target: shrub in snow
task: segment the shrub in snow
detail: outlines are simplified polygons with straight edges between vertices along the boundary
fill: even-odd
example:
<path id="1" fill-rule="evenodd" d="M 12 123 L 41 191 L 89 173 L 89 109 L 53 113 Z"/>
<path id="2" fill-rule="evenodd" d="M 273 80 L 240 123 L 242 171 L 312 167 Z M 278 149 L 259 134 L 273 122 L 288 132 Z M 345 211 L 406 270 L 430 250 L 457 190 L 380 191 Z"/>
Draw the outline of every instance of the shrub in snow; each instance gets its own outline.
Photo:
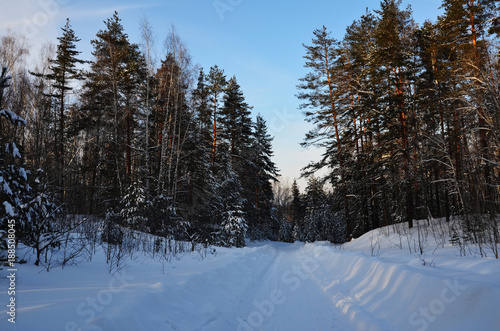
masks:
<path id="1" fill-rule="evenodd" d="M 113 245 L 121 245 L 123 238 L 123 231 L 117 224 L 120 216 L 115 213 L 111 211 L 106 213 L 105 223 L 105 227 L 101 235 L 102 242 L 107 243 Z"/>
<path id="2" fill-rule="evenodd" d="M 29 213 L 29 221 L 25 226 L 25 233 L 22 239 L 24 244 L 35 248 L 37 256 L 35 264 L 39 266 L 42 254 L 47 252 L 48 249 L 60 246 L 60 240 L 63 232 L 62 229 L 55 229 L 54 224 L 56 213 L 58 209 L 48 193 L 47 186 L 42 179 L 43 171 L 39 170 L 36 178 L 30 199 L 27 205 Z M 47 255 L 45 255 L 45 263 L 47 263 Z"/>
<path id="3" fill-rule="evenodd" d="M 124 247 L 125 238 L 126 234 L 123 230 L 117 223 L 120 217 L 117 213 L 111 212 L 106 213 L 105 226 L 101 235 L 102 243 L 104 244 L 103 247 L 106 257 L 106 261 L 107 267 L 109 272 L 112 273 L 120 268 L 123 259 L 126 253 Z"/>

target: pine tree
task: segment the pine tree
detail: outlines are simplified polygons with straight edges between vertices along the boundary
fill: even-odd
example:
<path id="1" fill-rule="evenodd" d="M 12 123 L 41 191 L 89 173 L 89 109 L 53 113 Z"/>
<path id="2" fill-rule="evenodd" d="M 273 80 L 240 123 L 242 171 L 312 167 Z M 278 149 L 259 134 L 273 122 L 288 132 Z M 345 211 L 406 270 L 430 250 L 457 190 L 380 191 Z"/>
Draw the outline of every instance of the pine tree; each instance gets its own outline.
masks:
<path id="1" fill-rule="evenodd" d="M 57 149 L 56 158 L 56 162 L 58 166 L 56 172 L 58 179 L 58 185 L 61 192 L 61 200 L 64 201 L 65 189 L 65 183 L 64 179 L 65 169 L 66 128 L 67 124 L 66 103 L 68 97 L 73 90 L 72 84 L 74 80 L 83 80 L 83 75 L 82 70 L 78 69 L 76 65 L 85 63 L 87 62 L 76 58 L 81 52 L 76 50 L 76 44 L 80 41 L 71 27 L 69 18 L 62 29 L 63 35 L 57 38 L 60 42 L 57 46 L 56 57 L 50 61 L 50 73 L 43 77 L 50 81 L 55 92 L 49 96 L 57 99 L 59 113 L 58 114 L 58 124 L 56 140 Z"/>
<path id="2" fill-rule="evenodd" d="M 220 114 L 221 102 L 221 98 L 226 88 L 227 82 L 226 77 L 223 70 L 219 69 L 217 65 L 211 67 L 209 74 L 206 79 L 209 101 L 211 105 L 212 117 L 212 164 L 215 165 L 216 159 L 217 146 L 219 143 L 219 138 L 218 136 L 220 128 L 219 118 Z"/>
<path id="3" fill-rule="evenodd" d="M 491 9 L 492 13 L 491 18 L 491 24 L 488 30 L 488 34 L 491 35 L 495 35 L 498 37 L 500 34 L 500 4 L 494 4 L 493 2 Z"/>
<path id="4" fill-rule="evenodd" d="M 340 106 L 345 109 L 346 123 L 343 134 L 345 148 L 349 151 L 346 156 L 346 163 L 349 164 L 347 171 L 347 179 L 351 194 L 356 194 L 359 198 L 351 200 L 353 219 L 353 228 L 368 230 L 379 226 L 380 195 L 379 191 L 384 177 L 380 176 L 379 169 L 375 163 L 379 154 L 375 150 L 377 146 L 377 139 L 380 135 L 380 116 L 382 112 L 382 105 L 378 102 L 383 95 L 376 72 L 378 67 L 373 58 L 373 54 L 376 44 L 374 33 L 377 23 L 376 17 L 372 13 L 368 12 L 347 28 L 345 37 L 342 42 L 341 55 L 338 60 L 336 74 L 338 78 L 339 90 L 344 91 L 341 97 Z M 337 213 L 339 218 L 344 213 Z"/>
<path id="5" fill-rule="evenodd" d="M 298 98 L 306 102 L 299 107 L 303 109 L 310 109 L 304 112 L 307 121 L 314 123 L 316 127 L 307 134 L 303 146 L 313 145 L 330 147 L 321 161 L 309 165 L 308 175 L 326 166 L 340 171 L 339 176 L 341 180 L 340 186 L 344 196 L 345 219 L 348 232 L 353 231 L 349 217 L 350 213 L 346 183 L 345 162 L 345 152 L 343 151 L 341 114 L 337 104 L 338 100 L 338 92 L 336 88 L 333 73 L 336 61 L 339 55 L 338 51 L 339 45 L 338 41 L 331 37 L 325 26 L 313 32 L 314 36 L 311 46 L 303 45 L 306 49 L 306 62 L 305 67 L 312 71 L 299 81 L 303 82 L 296 87 L 303 91 L 298 94 Z M 332 174 L 332 179 L 338 176 Z M 332 135 L 330 130 L 334 131 Z"/>
<path id="6" fill-rule="evenodd" d="M 129 42 L 117 13 L 111 18 L 105 21 L 106 29 L 99 31 L 92 43 L 94 49 L 93 54 L 95 59 L 91 64 L 91 69 L 84 87 L 84 92 L 82 96 L 83 110 L 82 129 L 86 130 L 88 135 L 93 138 L 92 144 L 94 151 L 89 151 L 89 157 L 95 158 L 94 163 L 101 165 L 98 173 L 90 173 L 92 186 L 100 187 L 99 195 L 109 204 L 113 201 L 118 204 L 133 176 L 132 171 L 132 162 L 133 134 L 139 105 L 135 102 L 140 99 L 140 88 L 145 76 L 145 62 L 136 45 Z M 91 199 L 96 200 L 95 193 Z"/>
<path id="7" fill-rule="evenodd" d="M 380 141 L 377 151 L 382 157 L 379 161 L 380 166 L 390 171 L 386 176 L 393 176 L 397 173 L 402 173 L 402 182 L 393 181 L 394 188 L 384 194 L 393 194 L 393 192 L 400 192 L 395 196 L 397 200 L 393 207 L 398 215 L 404 216 L 404 220 L 412 228 L 416 210 L 414 189 L 415 177 L 414 165 L 416 153 L 416 141 L 414 140 L 415 124 L 412 89 L 412 78 L 414 74 L 414 36 L 415 27 L 410 9 L 401 10 L 401 0 L 383 0 L 381 4 L 381 9 L 376 11 L 378 15 L 374 36 L 376 45 L 372 54 L 374 63 L 377 67 L 375 73 L 379 81 L 381 96 L 378 101 L 378 107 L 383 110 L 378 117 L 380 128 L 378 132 Z"/>
<path id="8" fill-rule="evenodd" d="M 497 92 L 490 82 L 494 74 L 491 55 L 490 44 L 486 39 L 487 31 L 494 32 L 495 28 L 498 6 L 496 1 L 488 0 L 443 0 L 442 7 L 445 11 L 439 23 L 446 41 L 450 47 L 449 75 L 448 79 L 451 86 L 451 99 L 453 103 L 449 110 L 452 125 L 449 155 L 454 162 L 452 165 L 455 170 L 454 178 L 456 195 L 461 212 L 464 216 L 467 230 L 482 228 L 483 224 L 475 224 L 469 215 L 488 214 L 490 223 L 494 222 L 497 207 L 498 193 L 494 188 L 498 182 L 492 161 L 497 158 L 496 147 L 492 145 L 494 133 L 497 129 L 491 120 L 496 116 L 492 100 L 496 99 Z"/>

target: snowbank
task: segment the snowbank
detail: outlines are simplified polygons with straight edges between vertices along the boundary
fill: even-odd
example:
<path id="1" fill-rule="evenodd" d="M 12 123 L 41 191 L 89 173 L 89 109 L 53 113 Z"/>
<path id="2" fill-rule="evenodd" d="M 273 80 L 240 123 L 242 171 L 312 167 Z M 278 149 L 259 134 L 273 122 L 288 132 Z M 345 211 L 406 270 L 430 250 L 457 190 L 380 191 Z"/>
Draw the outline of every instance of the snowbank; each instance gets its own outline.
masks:
<path id="1" fill-rule="evenodd" d="M 475 255 L 460 257 L 456 247 L 429 233 L 422 243 L 423 251 L 413 249 L 420 245 L 413 240 L 423 228 L 411 230 L 408 237 L 402 237 L 392 229 L 387 228 L 373 231 L 343 246 L 335 246 L 328 243 L 289 244 L 268 242 L 252 243 L 241 249 L 217 248 L 216 254 L 201 255 L 197 252 L 184 254 L 169 262 L 155 258 L 138 255 L 113 275 L 108 273 L 104 252 L 97 252 L 92 261 L 47 272 L 31 263 L 18 266 L 16 291 L 17 317 L 15 326 L 8 322 L 6 308 L 0 308 L 0 330 L 279 330 L 420 330 L 499 330 L 498 300 L 500 293 L 500 261 L 490 258 L 481 258 Z M 8 282 L 3 269 L 0 287 L 6 288 Z M 0 302 L 8 302 L 6 291 L 0 292 Z"/>

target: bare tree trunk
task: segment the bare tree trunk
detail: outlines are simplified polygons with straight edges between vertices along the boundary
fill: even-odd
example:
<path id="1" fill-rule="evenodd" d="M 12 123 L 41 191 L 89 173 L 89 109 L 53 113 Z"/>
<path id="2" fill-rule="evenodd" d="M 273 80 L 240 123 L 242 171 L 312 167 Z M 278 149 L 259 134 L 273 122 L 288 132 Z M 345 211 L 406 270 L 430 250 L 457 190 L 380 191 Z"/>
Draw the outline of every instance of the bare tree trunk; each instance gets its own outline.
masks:
<path id="1" fill-rule="evenodd" d="M 157 192 L 159 193 L 163 191 L 165 187 L 164 176 L 165 169 L 167 161 L 168 144 L 168 140 L 169 134 L 168 129 L 170 126 L 171 116 L 170 103 L 172 92 L 172 87 L 173 83 L 172 78 L 171 74 L 169 84 L 167 96 L 166 107 L 164 119 L 163 126 L 160 133 L 160 166 L 158 176 Z M 159 84 L 163 85 L 162 83 Z"/>
<path id="2" fill-rule="evenodd" d="M 150 91 L 150 78 L 153 74 L 154 66 L 152 56 L 153 46 L 154 46 L 152 29 L 148 20 L 144 18 L 141 23 L 142 36 L 143 42 L 143 52 L 146 56 L 147 73 L 146 82 L 145 110 L 146 114 L 145 125 L 145 168 L 145 188 L 146 200 L 149 200 L 150 196 L 150 174 L 151 170 L 150 159 L 150 105 L 149 101 Z"/>

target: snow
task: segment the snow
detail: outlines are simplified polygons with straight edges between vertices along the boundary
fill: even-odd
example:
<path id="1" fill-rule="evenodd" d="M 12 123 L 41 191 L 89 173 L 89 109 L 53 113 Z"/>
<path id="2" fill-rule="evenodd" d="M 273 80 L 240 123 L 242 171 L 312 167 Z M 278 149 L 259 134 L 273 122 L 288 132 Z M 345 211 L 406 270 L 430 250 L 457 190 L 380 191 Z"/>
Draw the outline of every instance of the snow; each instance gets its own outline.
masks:
<path id="1" fill-rule="evenodd" d="M 20 167 L 19 170 L 19 175 L 25 180 L 27 180 L 27 175 L 26 170 L 22 167 Z"/>
<path id="2" fill-rule="evenodd" d="M 11 190 L 9 185 L 8 182 L 3 182 L 3 193 L 7 195 L 11 195 L 13 194 L 12 190 Z M 0 177 L 0 183 L 2 183 L 2 177 Z"/>
<path id="3" fill-rule="evenodd" d="M 0 117 L 3 116 L 7 117 L 14 125 L 18 124 L 22 124 L 25 125 L 26 123 L 26 121 L 21 117 L 17 115 L 13 112 L 9 110 L 3 109 L 5 110 L 0 110 Z"/>
<path id="4" fill-rule="evenodd" d="M 4 205 L 6 214 L 10 216 L 10 217 L 14 217 L 15 215 L 15 214 L 14 210 L 12 206 L 9 202 L 5 201 L 4 200 L 3 205 Z"/>
<path id="5" fill-rule="evenodd" d="M 439 236 L 427 235 L 423 253 L 414 250 L 418 237 L 415 229 L 402 239 L 391 227 L 373 231 L 343 246 L 335 246 L 327 242 L 290 244 L 271 242 L 248 243 L 245 248 L 216 248 L 216 254 L 187 253 L 169 262 L 138 255 L 113 275 L 107 272 L 104 253 L 99 250 L 92 261 L 46 272 L 30 263 L 18 265 L 16 291 L 17 313 L 15 326 L 8 322 L 4 303 L 0 308 L 0 329 L 5 330 L 38 330 L 42 324 L 45 330 L 285 330 L 484 330 L 498 330 L 500 319 L 498 312 L 498 299 L 500 295 L 500 261 L 490 257 L 482 258 L 475 255 L 460 257 L 457 248 L 442 240 Z M 6 291 L 1 290 L 0 302 L 8 302 Z M 0 287 L 7 287 L 7 279 L 2 275 Z"/>
<path id="6" fill-rule="evenodd" d="M 13 151 L 12 154 L 14 158 L 21 158 L 21 154 L 16 144 L 14 143 L 12 143 L 12 147 Z"/>

